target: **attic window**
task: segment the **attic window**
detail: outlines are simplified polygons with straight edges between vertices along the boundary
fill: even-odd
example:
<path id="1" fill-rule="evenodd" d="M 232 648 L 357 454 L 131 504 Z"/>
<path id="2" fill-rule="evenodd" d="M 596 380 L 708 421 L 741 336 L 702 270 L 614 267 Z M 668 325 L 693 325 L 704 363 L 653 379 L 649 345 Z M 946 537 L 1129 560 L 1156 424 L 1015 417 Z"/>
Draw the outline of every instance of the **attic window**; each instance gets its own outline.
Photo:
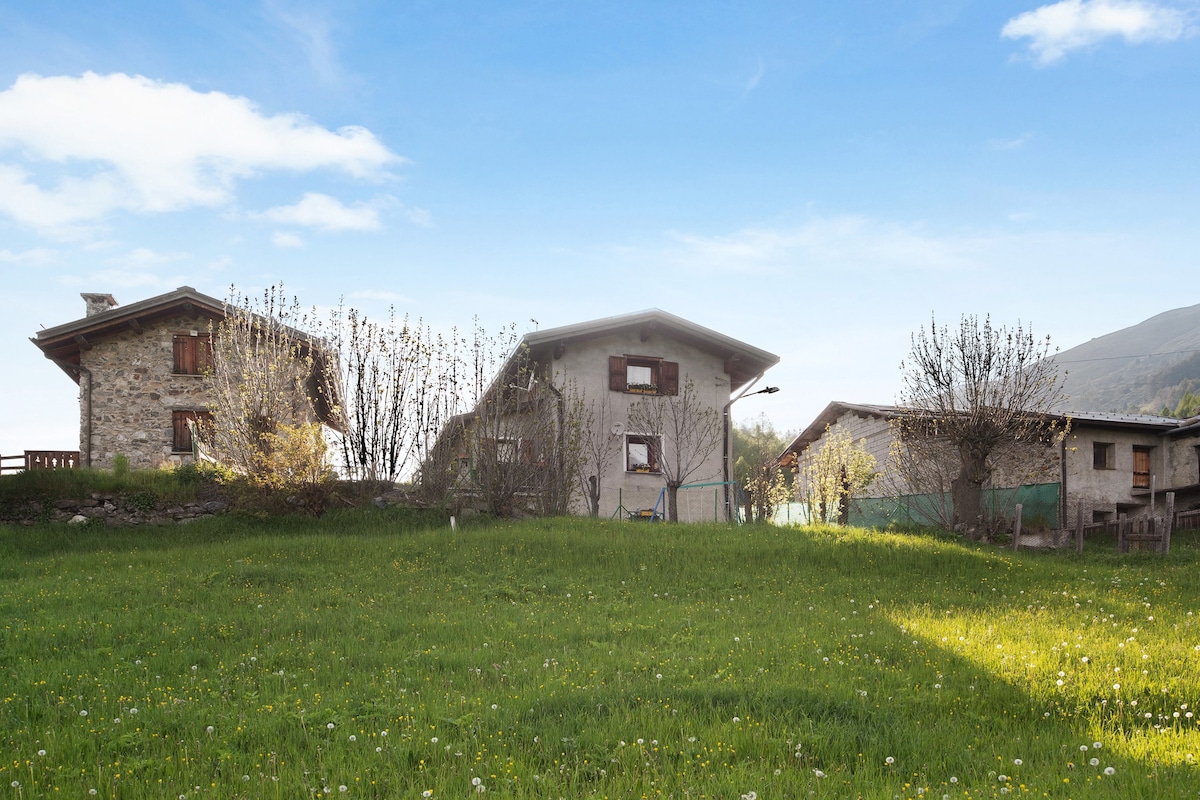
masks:
<path id="1" fill-rule="evenodd" d="M 678 394 L 679 374 L 679 366 L 677 362 L 666 361 L 658 357 L 627 355 L 625 356 L 609 356 L 610 390 L 637 394 L 670 395 Z"/>

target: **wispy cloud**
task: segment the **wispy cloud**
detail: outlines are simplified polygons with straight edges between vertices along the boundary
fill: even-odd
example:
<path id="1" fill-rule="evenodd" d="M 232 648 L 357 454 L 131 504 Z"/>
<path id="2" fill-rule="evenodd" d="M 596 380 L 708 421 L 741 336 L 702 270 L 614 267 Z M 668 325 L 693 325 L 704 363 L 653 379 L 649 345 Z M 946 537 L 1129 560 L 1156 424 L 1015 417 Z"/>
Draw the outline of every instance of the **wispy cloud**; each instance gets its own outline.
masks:
<path id="1" fill-rule="evenodd" d="M 1032 133 L 1026 132 L 1014 138 L 1008 139 L 992 139 L 988 140 L 987 145 L 988 149 L 999 151 L 1008 151 L 1022 148 L 1034 138 Z"/>
<path id="2" fill-rule="evenodd" d="M 303 238 L 294 233 L 289 232 L 275 231 L 272 236 L 272 243 L 276 246 L 282 248 L 301 248 L 305 246 L 305 242 Z"/>
<path id="3" fill-rule="evenodd" d="M 335 169 L 360 179 L 378 179 L 405 160 L 385 147 L 368 129 L 352 126 L 330 131 L 297 114 L 265 115 L 248 99 L 217 92 L 200 93 L 185 85 L 123 74 L 101 75 L 86 72 L 82 77 L 24 75 L 0 95 L 0 212 L 31 226 L 50 229 L 94 222 L 117 210 L 145 213 L 168 212 L 199 206 L 216 207 L 232 203 L 237 182 L 264 171 L 306 172 L 318 169 Z"/>
<path id="4" fill-rule="evenodd" d="M 1059 60 L 1071 51 L 1092 46 L 1108 38 L 1120 37 L 1130 44 L 1160 41 L 1173 41 L 1189 33 L 1189 18 L 1183 11 L 1151 0 L 1062 0 L 1018 15 L 1007 22 L 1000 33 L 1002 37 L 1016 39 L 1028 38 L 1030 49 L 1040 64 L 1045 65 Z"/>
<path id="5" fill-rule="evenodd" d="M 336 84 L 340 77 L 341 70 L 331 36 L 331 26 L 329 20 L 319 9 L 298 7 L 276 0 L 270 0 L 264 4 L 265 11 L 275 20 L 296 40 L 321 83 L 328 85 Z"/>
<path id="6" fill-rule="evenodd" d="M 743 87 L 743 96 L 754 90 L 765 75 L 766 71 L 766 67 L 763 60 L 760 56 L 757 60 L 757 68 L 755 72 L 746 82 Z"/>
<path id="7" fill-rule="evenodd" d="M 20 252 L 14 252 L 8 249 L 0 249 L 0 263 L 35 266 L 49 263 L 57 257 L 57 251 L 49 248 L 35 248 Z"/>
<path id="8" fill-rule="evenodd" d="M 263 212 L 260 216 L 275 223 L 315 228 L 332 232 L 352 230 L 359 231 L 376 230 L 381 227 L 378 210 L 374 206 L 360 202 L 347 207 L 337 199 L 325 194 L 311 192 L 305 194 L 299 202 L 293 205 L 276 207 Z"/>
<path id="9" fill-rule="evenodd" d="M 786 274 L 809 270 L 832 270 L 862 272 L 881 269 L 930 271 L 969 269 L 976 261 L 976 253 L 984 244 L 970 237 L 950 237 L 928 234 L 918 226 L 905 226 L 857 216 L 842 216 L 810 220 L 800 224 L 750 227 L 727 235 L 705 235 L 671 232 L 668 237 L 674 242 L 661 257 L 667 261 L 681 267 L 727 273 Z"/>

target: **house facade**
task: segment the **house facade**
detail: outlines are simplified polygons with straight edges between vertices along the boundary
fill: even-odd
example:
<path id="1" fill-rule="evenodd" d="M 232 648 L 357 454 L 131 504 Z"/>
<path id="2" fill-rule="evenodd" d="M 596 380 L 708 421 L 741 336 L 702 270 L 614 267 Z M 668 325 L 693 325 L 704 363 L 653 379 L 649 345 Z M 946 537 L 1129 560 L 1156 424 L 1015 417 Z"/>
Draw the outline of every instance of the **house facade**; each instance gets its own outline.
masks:
<path id="1" fill-rule="evenodd" d="M 1112 522 L 1120 516 L 1136 517 L 1162 512 L 1165 492 L 1175 493 L 1177 511 L 1200 508 L 1200 418 L 1180 420 L 1160 416 L 1086 412 L 1058 414 L 1055 419 L 1069 433 L 1053 445 L 1027 445 L 1005 453 L 994 466 L 992 481 L 985 489 L 984 506 L 997 516 L 1006 517 L 1018 501 L 1045 527 L 1073 526 L 1081 513 L 1085 524 Z M 939 524 L 950 517 L 949 482 L 958 470 L 954 452 L 946 452 L 942 464 L 925 464 L 923 469 L 897 468 L 897 459 L 906 455 L 895 438 L 891 424 L 902 412 L 893 406 L 832 402 L 786 449 L 780 460 L 801 474 L 830 433 L 844 431 L 875 458 L 879 475 L 861 496 L 849 504 L 851 523 L 878 525 L 891 521 Z"/>
<path id="2" fill-rule="evenodd" d="M 80 465 L 111 469 L 117 455 L 127 458 L 130 468 L 148 468 L 190 462 L 193 458 L 192 423 L 208 418 L 213 388 L 208 374 L 213 358 L 211 331 L 225 315 L 225 303 L 185 285 L 171 292 L 122 306 L 110 294 L 84 293 L 85 317 L 41 331 L 30 340 L 78 385 L 80 416 Z"/>
<path id="3" fill-rule="evenodd" d="M 551 445 L 534 432 L 521 433 L 531 425 L 543 434 L 561 423 L 563 415 L 583 411 L 584 434 L 581 483 L 572 493 L 568 509 L 574 513 L 590 513 L 589 494 L 594 493 L 600 517 L 636 515 L 647 510 L 662 514 L 665 462 L 686 446 L 670 431 L 641 429 L 630 412 L 638 402 L 655 399 L 676 400 L 686 393 L 703 411 L 719 420 L 719 441 L 688 476 L 687 484 L 706 484 L 707 491 L 687 496 L 690 502 L 704 505 L 697 518 L 726 519 L 729 443 L 729 412 L 732 402 L 780 359 L 775 355 L 663 311 L 651 310 L 528 333 L 504 366 L 488 394 L 506 393 L 517 400 L 505 408 L 516 409 L 475 441 L 497 441 L 497 456 L 515 461 L 538 461 Z M 477 408 L 472 425 L 479 426 L 488 414 Z M 539 408 L 550 412 L 536 417 Z"/>

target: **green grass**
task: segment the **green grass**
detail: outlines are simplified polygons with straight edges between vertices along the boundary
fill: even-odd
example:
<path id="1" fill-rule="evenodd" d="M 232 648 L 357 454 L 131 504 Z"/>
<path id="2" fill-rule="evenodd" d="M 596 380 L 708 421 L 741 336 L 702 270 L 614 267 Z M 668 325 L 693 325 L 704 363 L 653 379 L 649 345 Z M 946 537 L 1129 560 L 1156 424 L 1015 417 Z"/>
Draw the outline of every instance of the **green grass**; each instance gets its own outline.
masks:
<path id="1" fill-rule="evenodd" d="M 417 515 L 351 512 L 260 524 L 230 518 L 159 530 L 0 529 L 0 743 L 0 797 L 245 798 L 463 797 L 478 792 L 507 797 L 932 797 L 1196 797 L 1200 741 L 1192 711 L 1200 700 L 1200 552 L 1194 539 L 1178 534 L 1172 556 L 1117 556 L 1114 546 L 1067 554 L 1014 553 L 940 538 L 849 530 L 670 526 L 569 520 L 449 527 Z"/>

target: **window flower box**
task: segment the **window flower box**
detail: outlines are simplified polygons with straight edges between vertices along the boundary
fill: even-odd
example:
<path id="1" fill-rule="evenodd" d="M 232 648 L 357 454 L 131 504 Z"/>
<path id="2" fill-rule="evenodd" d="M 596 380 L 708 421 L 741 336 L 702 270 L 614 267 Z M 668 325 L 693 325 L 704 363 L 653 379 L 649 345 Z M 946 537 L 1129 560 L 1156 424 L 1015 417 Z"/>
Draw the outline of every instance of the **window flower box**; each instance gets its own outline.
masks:
<path id="1" fill-rule="evenodd" d="M 627 391 L 631 393 L 646 394 L 658 394 L 658 386 L 655 384 L 629 384 L 627 387 Z"/>

